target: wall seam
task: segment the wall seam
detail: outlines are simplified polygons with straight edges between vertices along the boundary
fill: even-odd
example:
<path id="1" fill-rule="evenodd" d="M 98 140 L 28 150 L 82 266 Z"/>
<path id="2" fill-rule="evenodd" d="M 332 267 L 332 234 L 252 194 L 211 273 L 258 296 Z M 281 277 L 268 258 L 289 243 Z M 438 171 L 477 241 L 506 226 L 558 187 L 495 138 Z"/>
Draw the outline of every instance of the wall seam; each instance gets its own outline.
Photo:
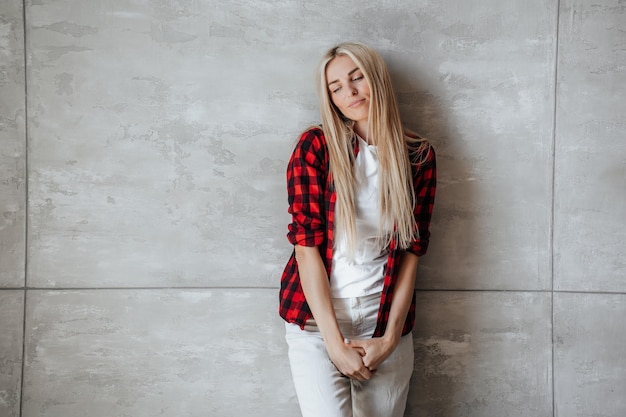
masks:
<path id="1" fill-rule="evenodd" d="M 28 144 L 29 132 L 29 126 L 28 121 L 29 117 L 28 106 L 28 74 L 27 41 L 26 12 L 26 0 L 22 0 L 22 17 L 23 39 L 24 90 L 24 276 L 23 299 L 22 334 L 21 376 L 20 387 L 18 417 L 23 416 L 23 405 L 25 380 L 26 330 L 27 297 L 28 281 L 28 241 L 29 219 L 29 148 Z"/>
<path id="2" fill-rule="evenodd" d="M 82 291 L 133 290 L 147 291 L 152 290 L 216 290 L 227 291 L 250 290 L 256 290 L 279 291 L 278 287 L 251 286 L 247 287 L 240 287 L 232 286 L 228 287 L 220 286 L 153 286 L 149 287 L 29 287 L 25 290 L 34 291 Z M 626 291 L 605 291 L 583 290 L 557 290 L 509 289 L 479 289 L 457 288 L 445 289 L 441 288 L 437 289 L 416 289 L 416 293 L 441 292 L 461 292 L 506 293 L 545 293 L 568 294 L 612 295 L 626 295 Z M 21 287 L 17 288 L 13 287 L 1 287 L 0 292 L 9 291 L 24 290 L 25 288 Z"/>
<path id="3" fill-rule="evenodd" d="M 551 143 L 551 163 L 552 167 L 551 178 L 551 207 L 550 230 L 550 265 L 551 287 L 551 360 L 552 416 L 557 417 L 556 399 L 555 366 L 555 310 L 554 306 L 555 294 L 555 261 L 554 238 L 555 213 L 556 149 L 557 115 L 558 93 L 559 47 L 559 39 L 561 0 L 556 0 L 556 17 L 554 25 L 555 29 L 554 63 L 553 86 L 553 105 Z"/>

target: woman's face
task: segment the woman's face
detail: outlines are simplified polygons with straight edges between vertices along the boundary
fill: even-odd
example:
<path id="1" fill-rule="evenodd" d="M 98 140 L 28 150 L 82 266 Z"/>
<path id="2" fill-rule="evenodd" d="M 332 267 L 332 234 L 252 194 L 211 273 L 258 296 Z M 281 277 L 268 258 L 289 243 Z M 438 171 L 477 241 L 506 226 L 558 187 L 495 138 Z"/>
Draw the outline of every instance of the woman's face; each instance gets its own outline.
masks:
<path id="1" fill-rule="evenodd" d="M 368 121 L 370 102 L 370 88 L 362 72 L 349 56 L 339 55 L 332 59 L 326 66 L 326 77 L 330 97 L 332 101 L 345 117 L 355 122 L 357 128 L 366 126 Z"/>

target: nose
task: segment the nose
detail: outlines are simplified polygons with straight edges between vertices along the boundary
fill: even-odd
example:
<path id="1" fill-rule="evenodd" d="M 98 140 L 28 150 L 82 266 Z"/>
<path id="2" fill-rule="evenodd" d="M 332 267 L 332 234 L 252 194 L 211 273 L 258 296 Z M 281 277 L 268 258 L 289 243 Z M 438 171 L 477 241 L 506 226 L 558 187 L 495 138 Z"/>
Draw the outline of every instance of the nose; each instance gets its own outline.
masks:
<path id="1" fill-rule="evenodd" d="M 357 95 L 358 91 L 356 88 L 352 88 L 351 93 L 352 96 Z"/>

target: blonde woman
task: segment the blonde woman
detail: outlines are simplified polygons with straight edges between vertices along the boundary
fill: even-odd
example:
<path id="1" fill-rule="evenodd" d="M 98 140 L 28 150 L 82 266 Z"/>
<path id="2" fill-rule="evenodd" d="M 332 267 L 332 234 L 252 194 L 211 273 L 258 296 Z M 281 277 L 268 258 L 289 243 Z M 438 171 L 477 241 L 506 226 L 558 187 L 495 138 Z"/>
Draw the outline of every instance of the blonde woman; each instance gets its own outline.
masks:
<path id="1" fill-rule="evenodd" d="M 419 257 L 426 252 L 430 236 L 429 227 L 436 189 L 436 164 L 434 151 L 427 141 L 403 129 L 388 70 L 382 58 L 368 46 L 358 43 L 343 43 L 329 50 L 320 63 L 317 76 L 322 126 L 306 130 L 301 136 L 291 157 L 287 170 L 289 209 L 292 219 L 287 237 L 295 248 L 281 278 L 280 313 L 286 322 L 286 336 L 293 379 L 303 417 L 400 417 L 404 413 L 414 357 L 411 331 L 415 320 L 415 276 Z"/>

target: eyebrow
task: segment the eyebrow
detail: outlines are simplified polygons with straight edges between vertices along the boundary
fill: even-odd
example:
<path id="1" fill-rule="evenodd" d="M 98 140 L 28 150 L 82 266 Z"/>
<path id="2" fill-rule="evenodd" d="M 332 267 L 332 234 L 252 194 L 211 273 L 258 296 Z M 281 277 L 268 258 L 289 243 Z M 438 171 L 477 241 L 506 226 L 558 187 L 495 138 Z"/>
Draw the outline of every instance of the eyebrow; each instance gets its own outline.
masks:
<path id="1" fill-rule="evenodd" d="M 357 67 L 355 68 L 348 73 L 348 76 L 350 76 L 355 72 L 359 70 L 359 68 Z M 334 83 L 339 82 L 338 78 L 337 80 L 332 81 L 328 83 L 328 87 L 329 86 Z"/>

